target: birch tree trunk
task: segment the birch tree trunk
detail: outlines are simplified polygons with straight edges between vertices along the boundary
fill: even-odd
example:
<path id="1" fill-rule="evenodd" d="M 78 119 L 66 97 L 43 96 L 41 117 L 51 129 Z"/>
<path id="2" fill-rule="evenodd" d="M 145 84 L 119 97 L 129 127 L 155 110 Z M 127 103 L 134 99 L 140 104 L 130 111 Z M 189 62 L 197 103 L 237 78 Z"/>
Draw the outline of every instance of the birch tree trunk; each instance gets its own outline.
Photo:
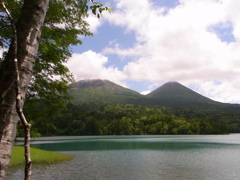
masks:
<path id="1" fill-rule="evenodd" d="M 31 77 L 36 55 L 37 54 L 39 42 L 41 34 L 41 30 L 45 17 L 49 2 L 49 0 L 24 0 L 24 4 L 22 8 L 20 17 L 17 21 L 16 25 L 18 42 L 17 47 L 17 53 L 19 73 L 19 82 L 21 93 L 21 108 L 23 106 Z M 12 44 L 11 44 L 8 52 L 4 61 L 0 71 L 0 179 L 4 178 L 6 171 L 11 155 L 12 149 L 14 142 L 16 134 L 16 130 L 19 119 L 18 115 L 16 111 L 16 99 L 15 80 L 16 74 L 14 64 L 14 48 Z"/>

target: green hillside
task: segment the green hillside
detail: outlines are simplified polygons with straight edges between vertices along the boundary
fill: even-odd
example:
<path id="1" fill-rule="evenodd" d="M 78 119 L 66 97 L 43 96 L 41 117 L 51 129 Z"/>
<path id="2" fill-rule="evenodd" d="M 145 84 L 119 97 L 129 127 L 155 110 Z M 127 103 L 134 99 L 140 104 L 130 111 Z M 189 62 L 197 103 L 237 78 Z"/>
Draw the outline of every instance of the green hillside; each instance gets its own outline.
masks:
<path id="1" fill-rule="evenodd" d="M 174 82 L 167 83 L 151 93 L 147 95 L 142 95 L 132 90 L 128 89 L 106 80 L 85 80 L 71 84 L 69 92 L 73 96 L 72 103 L 68 104 L 66 108 L 63 108 L 57 117 L 53 117 L 50 115 L 56 113 L 49 103 L 43 107 L 40 100 L 37 105 L 26 106 L 27 117 L 33 125 L 32 131 L 35 135 L 50 136 L 79 135 L 132 135 L 155 134 L 215 134 L 240 133 L 240 105 L 226 104 L 214 101 L 199 94 L 189 89 L 178 83 Z M 40 111 L 44 116 L 39 116 Z M 18 131 L 20 137 L 22 131 Z"/>
<path id="2" fill-rule="evenodd" d="M 95 80 L 82 80 L 71 84 L 69 93 L 73 98 L 72 102 L 75 104 L 89 103 L 96 102 L 121 103 L 129 104 L 146 105 L 158 105 L 177 108 L 187 108 L 195 110 L 207 110 L 235 112 L 240 110 L 240 105 L 236 105 L 224 103 L 217 102 L 203 96 L 184 86 L 179 83 L 175 82 L 169 82 L 165 84 L 153 91 L 147 95 L 142 95 L 135 91 L 125 88 L 110 81 L 106 80 L 101 80 L 97 79 Z"/>
<path id="3" fill-rule="evenodd" d="M 170 98 L 178 100 L 187 101 L 197 102 L 210 103 L 215 103 L 214 101 L 201 95 L 186 87 L 177 82 L 168 82 L 150 93 L 147 95 L 148 97 L 157 98 Z"/>
<path id="4" fill-rule="evenodd" d="M 107 80 L 100 80 L 96 79 L 98 80 L 85 80 L 79 81 L 75 83 L 70 84 L 70 90 L 69 92 L 72 97 L 73 95 L 73 101 L 71 101 L 75 104 L 87 103 L 92 102 L 104 102 L 117 103 L 138 104 L 142 104 L 149 103 L 148 100 L 149 98 L 146 97 L 137 92 L 134 91 L 123 87 Z"/>
<path id="5" fill-rule="evenodd" d="M 209 110 L 209 109 L 214 110 L 215 110 L 223 106 L 225 104 L 218 102 L 214 101 L 197 93 L 190 89 L 184 86 L 177 82 L 168 82 L 155 90 L 148 94 L 147 97 L 152 98 L 153 98 L 158 105 L 160 105 L 172 107 L 182 107 L 194 109 Z"/>

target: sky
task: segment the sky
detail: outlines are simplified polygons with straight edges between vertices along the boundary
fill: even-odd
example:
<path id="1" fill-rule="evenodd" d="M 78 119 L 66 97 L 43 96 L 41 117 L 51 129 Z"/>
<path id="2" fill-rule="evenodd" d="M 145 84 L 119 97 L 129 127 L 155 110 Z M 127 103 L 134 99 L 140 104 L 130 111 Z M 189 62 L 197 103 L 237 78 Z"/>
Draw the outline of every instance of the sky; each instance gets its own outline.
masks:
<path id="1" fill-rule="evenodd" d="M 167 82 L 171 81 L 175 81 L 205 96 L 217 101 L 229 103 L 240 103 L 240 20 L 240 4 L 238 0 L 139 0 L 98 0 L 108 5 L 114 10 L 110 13 L 104 12 L 100 20 L 91 14 L 87 20 L 94 35 L 91 37 L 79 37 L 82 41 L 84 45 L 72 47 L 72 56 L 67 65 L 74 76 L 76 81 L 86 79 L 106 79 L 123 86 L 143 94 L 147 94 Z"/>
<path id="2" fill-rule="evenodd" d="M 98 0 L 98 2 L 109 3 L 113 10 L 111 13 L 105 12 L 99 20 L 91 14 L 87 20 L 90 25 L 90 30 L 95 34 L 91 37 L 79 37 L 82 41 L 84 45 L 72 47 L 72 55 L 67 65 L 74 76 L 76 81 L 86 79 L 106 79 L 123 86 L 143 94 L 147 94 L 167 82 L 171 81 L 175 81 L 207 97 L 217 101 L 228 103 L 240 103 L 240 20 L 240 4 L 238 0 L 138 0 Z"/>

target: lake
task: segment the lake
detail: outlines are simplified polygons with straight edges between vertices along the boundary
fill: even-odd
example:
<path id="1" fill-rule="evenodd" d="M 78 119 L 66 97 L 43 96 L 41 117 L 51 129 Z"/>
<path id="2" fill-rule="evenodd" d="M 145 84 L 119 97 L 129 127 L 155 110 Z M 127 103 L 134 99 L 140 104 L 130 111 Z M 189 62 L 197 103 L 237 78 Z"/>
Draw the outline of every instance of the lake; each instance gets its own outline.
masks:
<path id="1" fill-rule="evenodd" d="M 54 151 L 58 151 L 64 153 L 74 155 L 73 160 L 64 163 L 33 168 L 32 177 L 33 180 L 161 180 L 235 180 L 240 179 L 240 134 L 231 134 L 229 135 L 180 135 L 138 136 L 89 136 L 67 137 L 53 137 L 37 138 L 33 139 L 31 146 L 37 148 Z M 6 179 L 11 180 L 23 179 L 23 170 L 19 170 L 9 174 Z"/>

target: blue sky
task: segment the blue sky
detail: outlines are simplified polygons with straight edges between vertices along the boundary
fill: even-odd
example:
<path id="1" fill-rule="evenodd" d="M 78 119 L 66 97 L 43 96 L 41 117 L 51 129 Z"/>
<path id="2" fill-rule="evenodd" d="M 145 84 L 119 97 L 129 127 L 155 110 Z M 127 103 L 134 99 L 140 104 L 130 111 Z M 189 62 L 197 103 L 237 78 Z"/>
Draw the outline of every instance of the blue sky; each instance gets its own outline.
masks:
<path id="1" fill-rule="evenodd" d="M 90 25 L 90 30 L 94 33 L 94 37 L 78 37 L 83 41 L 83 45 L 72 47 L 73 53 L 67 65 L 74 75 L 76 80 L 89 79 L 106 79 L 141 93 L 145 94 L 157 88 L 168 81 L 176 81 L 207 97 L 221 102 L 240 103 L 240 22 L 240 3 L 236 0 L 139 0 L 103 0 L 98 2 L 109 3 L 113 9 L 113 13 L 104 13 L 100 20 L 92 15 L 87 19 Z"/>

